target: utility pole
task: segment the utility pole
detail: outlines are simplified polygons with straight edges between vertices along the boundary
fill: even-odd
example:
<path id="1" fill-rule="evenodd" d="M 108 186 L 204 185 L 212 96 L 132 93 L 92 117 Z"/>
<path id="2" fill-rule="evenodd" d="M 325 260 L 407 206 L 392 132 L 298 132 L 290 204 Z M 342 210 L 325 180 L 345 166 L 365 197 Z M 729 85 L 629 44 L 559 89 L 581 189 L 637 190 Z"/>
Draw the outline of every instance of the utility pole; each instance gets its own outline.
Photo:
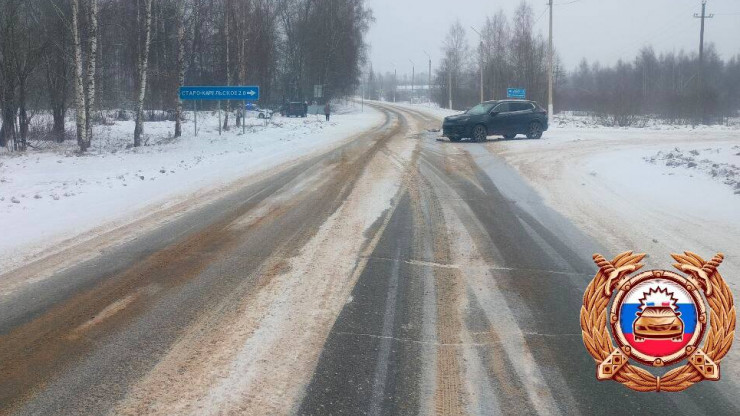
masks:
<path id="1" fill-rule="evenodd" d="M 397 64 L 393 63 L 394 67 L 393 92 L 393 102 L 396 103 L 396 99 L 397 81 L 397 70 L 396 65 Z"/>
<path id="2" fill-rule="evenodd" d="M 701 15 L 694 14 L 694 18 L 701 18 L 700 35 L 699 62 L 698 85 L 698 89 L 700 110 L 702 118 L 702 122 L 706 123 L 705 96 L 703 89 L 703 83 L 704 61 L 703 56 L 705 23 L 705 19 L 714 18 L 714 14 L 706 15 L 706 6 L 707 0 L 702 0 L 702 8 Z"/>
<path id="3" fill-rule="evenodd" d="M 413 105 L 414 99 L 414 94 L 415 88 L 414 90 L 415 78 L 415 63 L 411 60 L 409 58 L 409 62 L 412 63 L 412 71 L 411 90 L 411 96 L 410 101 Z"/>
<path id="4" fill-rule="evenodd" d="M 450 111 L 453 107 L 452 94 L 452 71 L 451 64 L 448 70 L 448 79 L 449 99 L 449 107 Z"/>
<path id="5" fill-rule="evenodd" d="M 713 18 L 715 14 L 706 15 L 706 6 L 707 0 L 702 0 L 702 8 L 701 15 L 695 13 L 694 18 L 701 18 L 700 37 L 700 44 L 699 55 L 700 63 L 703 63 L 704 36 L 705 26 L 705 19 Z"/>
<path id="6" fill-rule="evenodd" d="M 431 105 L 432 99 L 431 84 L 432 72 L 431 74 L 432 67 L 431 69 L 432 64 L 431 57 L 425 50 L 424 52 L 428 58 L 428 101 Z"/>
<path id="7" fill-rule="evenodd" d="M 549 0 L 549 44 L 548 63 L 549 67 L 548 76 L 548 117 L 554 117 L 553 92 L 553 47 L 553 1 Z"/>
<path id="8" fill-rule="evenodd" d="M 484 77 L 483 72 L 484 62 L 483 55 L 484 47 L 482 34 L 478 30 L 471 26 L 472 29 L 478 34 L 480 38 L 479 53 L 479 61 L 480 83 L 480 102 L 482 103 L 484 100 Z"/>

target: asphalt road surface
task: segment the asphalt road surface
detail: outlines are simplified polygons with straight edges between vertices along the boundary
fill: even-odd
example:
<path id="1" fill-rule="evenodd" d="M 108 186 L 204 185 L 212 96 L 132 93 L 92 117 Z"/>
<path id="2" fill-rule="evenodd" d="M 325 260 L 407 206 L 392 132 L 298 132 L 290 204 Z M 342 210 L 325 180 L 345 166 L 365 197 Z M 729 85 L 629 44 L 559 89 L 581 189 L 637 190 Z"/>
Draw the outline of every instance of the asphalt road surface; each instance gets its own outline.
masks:
<path id="1" fill-rule="evenodd" d="M 99 252 L 76 265 L 3 292 L 0 284 L 0 414 L 249 414 L 354 415 L 563 414 L 739 414 L 735 394 L 718 383 L 704 383 L 679 394 L 637 394 L 616 383 L 595 381 L 596 363 L 583 348 L 578 316 L 584 289 L 596 271 L 590 256 L 604 249 L 543 203 L 541 198 L 483 143 L 452 143 L 438 138 L 439 120 L 415 110 L 382 106 L 385 122 L 371 131 L 361 132 L 337 148 L 281 167 L 237 186 L 235 190 Z"/>

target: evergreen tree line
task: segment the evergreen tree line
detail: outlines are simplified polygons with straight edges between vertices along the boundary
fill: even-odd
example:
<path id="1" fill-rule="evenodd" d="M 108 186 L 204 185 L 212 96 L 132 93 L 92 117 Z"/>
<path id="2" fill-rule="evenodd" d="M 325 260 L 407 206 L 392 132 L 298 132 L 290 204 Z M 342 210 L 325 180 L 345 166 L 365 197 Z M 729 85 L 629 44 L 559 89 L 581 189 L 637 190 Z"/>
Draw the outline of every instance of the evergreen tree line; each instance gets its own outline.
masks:
<path id="1" fill-rule="evenodd" d="M 711 44 L 705 46 L 702 66 L 697 52 L 657 53 L 650 47 L 644 47 L 632 61 L 619 61 L 611 66 L 583 60 L 575 70 L 566 71 L 555 50 L 554 63 L 554 111 L 581 111 L 597 117 L 605 124 L 624 126 L 634 124 L 650 116 L 677 123 L 716 123 L 737 115 L 740 108 L 740 54 L 724 61 Z M 544 14 L 535 18 L 531 6 L 523 0 L 510 19 L 502 10 L 488 17 L 480 32 L 469 35 L 460 21 L 452 24 L 442 45 L 443 57 L 433 77 L 432 100 L 442 107 L 449 107 L 450 98 L 454 109 L 463 110 L 480 102 L 480 68 L 483 67 L 483 82 L 484 100 L 506 98 L 507 88 L 527 88 L 527 97 L 547 108 L 548 66 L 548 40 L 533 30 Z M 365 78 L 367 96 L 371 98 L 382 97 L 390 101 L 395 80 L 393 73 L 377 74 L 371 70 Z M 426 85 L 427 77 L 419 77 L 416 85 Z"/>
<path id="2" fill-rule="evenodd" d="M 349 95 L 356 90 L 366 58 L 365 36 L 374 17 L 362 0 L 0 0 L 0 145 L 24 149 L 30 136 L 37 135 L 60 141 L 74 134 L 82 151 L 91 145 L 93 124 L 106 122 L 112 117 L 137 120 L 132 144 L 142 145 L 143 121 L 166 118 L 177 120 L 175 135 L 180 135 L 183 105 L 177 97 L 180 85 L 260 85 L 262 106 L 273 106 L 289 100 L 313 100 L 314 85 L 323 85 L 324 99 Z M 42 114 L 52 114 L 49 126 L 37 126 L 33 117 Z M 76 134 L 65 130 L 65 118 L 76 118 Z M 225 129 L 231 123 L 227 115 L 224 121 Z"/>

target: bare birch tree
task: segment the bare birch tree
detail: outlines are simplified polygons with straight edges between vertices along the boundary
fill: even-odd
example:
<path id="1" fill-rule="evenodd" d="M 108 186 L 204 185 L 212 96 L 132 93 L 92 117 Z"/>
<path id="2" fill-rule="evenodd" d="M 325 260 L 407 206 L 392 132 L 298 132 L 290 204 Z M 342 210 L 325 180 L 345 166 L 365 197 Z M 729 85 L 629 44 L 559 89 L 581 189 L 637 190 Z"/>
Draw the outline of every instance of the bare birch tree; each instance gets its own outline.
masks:
<path id="1" fill-rule="evenodd" d="M 83 74 L 83 61 L 79 19 L 80 15 L 79 0 L 72 0 L 72 23 L 74 54 L 75 78 L 75 96 L 77 141 L 81 151 L 84 152 L 88 148 L 90 143 L 87 136 L 86 125 L 86 100 L 84 91 Z"/>
<path id="2" fill-rule="evenodd" d="M 152 2 L 152 0 L 145 0 L 144 4 L 145 10 L 144 34 L 143 49 L 138 58 L 138 90 L 136 104 L 136 123 L 134 133 L 134 146 L 141 146 L 141 136 L 143 132 L 143 109 L 146 90 L 146 86 L 148 65 L 148 57 L 151 38 Z"/>
<path id="3" fill-rule="evenodd" d="M 185 21 L 185 7 L 182 1 L 176 2 L 177 12 L 177 49 L 178 47 L 177 56 L 178 88 L 184 86 L 185 82 Z M 178 94 L 176 102 L 175 121 L 175 137 L 181 137 L 182 133 L 182 126 L 183 104 Z"/>
<path id="4" fill-rule="evenodd" d="M 92 130 L 92 112 L 95 100 L 95 79 L 98 41 L 98 11 L 97 0 L 88 0 L 87 15 L 88 31 L 87 70 L 85 107 L 85 133 L 88 146 L 91 143 L 93 135 Z"/>
<path id="5" fill-rule="evenodd" d="M 224 30 L 225 52 L 225 64 L 226 86 L 231 86 L 230 52 L 230 43 L 231 43 L 229 27 L 230 27 L 230 19 L 232 3 L 230 0 L 225 0 L 224 5 Z M 229 113 L 231 109 L 231 100 L 226 100 L 226 108 L 223 126 L 223 130 L 229 130 Z"/>

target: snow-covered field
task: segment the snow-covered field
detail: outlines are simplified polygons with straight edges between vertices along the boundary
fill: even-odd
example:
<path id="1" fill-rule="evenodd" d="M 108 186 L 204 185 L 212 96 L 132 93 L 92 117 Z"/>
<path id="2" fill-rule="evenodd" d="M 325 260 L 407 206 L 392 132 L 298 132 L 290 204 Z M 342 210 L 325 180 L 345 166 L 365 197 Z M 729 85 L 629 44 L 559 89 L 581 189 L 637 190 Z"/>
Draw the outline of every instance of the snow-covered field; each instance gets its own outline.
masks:
<path id="1" fill-rule="evenodd" d="M 347 138 L 382 122 L 382 114 L 366 107 L 363 113 L 356 107 L 343 107 L 329 122 L 312 115 L 305 119 L 276 117 L 266 124 L 260 120 L 249 120 L 246 135 L 232 125 L 231 130 L 219 136 L 217 114 L 201 112 L 198 117 L 199 136 L 194 136 L 192 114 L 188 114 L 190 121 L 183 125 L 183 138 L 173 139 L 174 122 L 145 122 L 145 147 L 131 148 L 134 125 L 133 121 L 121 121 L 109 126 L 96 126 L 92 148 L 87 155 L 78 155 L 74 141 L 22 153 L 0 153 L 0 274 L 34 259 L 39 253 L 53 251 L 61 244 L 83 234 L 111 229 L 188 199 L 203 196 L 206 192 L 225 187 L 241 178 L 263 172 L 282 164 L 337 145 Z"/>

